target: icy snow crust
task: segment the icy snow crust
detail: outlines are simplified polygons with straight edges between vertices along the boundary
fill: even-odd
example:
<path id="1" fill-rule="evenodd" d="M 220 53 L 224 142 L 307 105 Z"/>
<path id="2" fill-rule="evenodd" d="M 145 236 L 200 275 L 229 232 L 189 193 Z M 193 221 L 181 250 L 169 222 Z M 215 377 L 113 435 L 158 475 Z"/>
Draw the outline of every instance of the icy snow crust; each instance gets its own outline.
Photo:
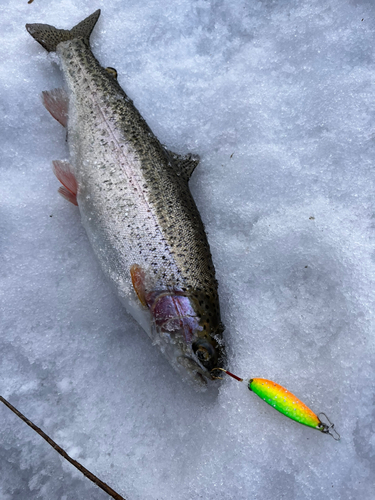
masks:
<path id="1" fill-rule="evenodd" d="M 331 0 L 289 1 L 112 1 L 14 2 L 2 1 L 0 79 L 1 90 L 0 221 L 1 281 L 0 392 L 76 458 L 129 500 L 334 499 L 371 499 L 375 484 L 374 391 L 375 272 L 374 65 L 375 3 L 368 1 Z M 25 23 L 42 22 L 68 29 L 99 7 L 103 11 L 92 38 L 93 51 L 103 65 L 117 68 L 120 82 L 162 142 L 178 153 L 198 153 L 202 160 L 191 180 L 191 188 L 206 226 L 216 267 L 231 370 L 243 377 L 266 377 L 286 386 L 314 410 L 327 412 L 343 437 L 341 443 L 281 416 L 235 381 L 225 380 L 220 387 L 199 393 L 182 382 L 135 321 L 128 316 L 106 282 L 93 255 L 76 208 L 57 195 L 58 182 L 53 175 L 50 161 L 68 157 L 63 128 L 43 109 L 40 92 L 62 85 L 61 71 L 24 29 Z M 4 407 L 0 407 L 0 500 L 108 498 Z"/>

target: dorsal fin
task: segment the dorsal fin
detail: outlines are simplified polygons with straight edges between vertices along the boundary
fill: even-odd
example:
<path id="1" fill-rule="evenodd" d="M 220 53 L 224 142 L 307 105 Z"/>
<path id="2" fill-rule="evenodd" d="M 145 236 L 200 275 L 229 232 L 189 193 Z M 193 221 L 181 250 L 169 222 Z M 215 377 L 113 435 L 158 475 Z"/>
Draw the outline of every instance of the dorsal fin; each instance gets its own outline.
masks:
<path id="1" fill-rule="evenodd" d="M 168 150 L 167 150 L 175 166 L 176 166 L 178 175 L 181 175 L 188 182 L 192 174 L 199 163 L 200 159 L 199 155 L 188 154 L 183 156 Z"/>

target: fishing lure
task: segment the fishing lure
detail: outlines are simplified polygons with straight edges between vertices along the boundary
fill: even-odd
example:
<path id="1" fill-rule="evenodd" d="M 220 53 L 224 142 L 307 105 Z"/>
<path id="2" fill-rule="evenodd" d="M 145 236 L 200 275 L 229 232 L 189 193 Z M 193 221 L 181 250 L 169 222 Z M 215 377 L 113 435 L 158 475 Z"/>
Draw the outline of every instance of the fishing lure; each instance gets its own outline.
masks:
<path id="1" fill-rule="evenodd" d="M 248 382 L 248 389 L 258 395 L 261 399 L 281 413 L 297 422 L 320 431 L 325 434 L 330 434 L 336 441 L 340 440 L 340 436 L 334 428 L 334 424 L 329 419 L 326 414 L 321 412 L 317 415 L 292 393 L 280 385 L 272 381 L 262 378 L 251 378 Z M 216 368 L 212 371 L 220 370 L 238 381 L 243 382 L 243 379 L 222 368 Z M 324 416 L 326 423 L 321 420 L 320 416 Z"/>

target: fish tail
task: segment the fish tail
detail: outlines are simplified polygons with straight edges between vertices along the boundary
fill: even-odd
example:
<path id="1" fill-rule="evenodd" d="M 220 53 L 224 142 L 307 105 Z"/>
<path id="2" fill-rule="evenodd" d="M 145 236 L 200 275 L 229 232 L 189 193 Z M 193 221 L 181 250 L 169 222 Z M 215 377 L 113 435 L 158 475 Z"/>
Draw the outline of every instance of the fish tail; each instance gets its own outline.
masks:
<path id="1" fill-rule="evenodd" d="M 57 45 L 62 42 L 77 39 L 81 39 L 89 46 L 89 39 L 92 31 L 100 15 L 100 9 L 97 10 L 70 30 L 59 29 L 47 24 L 26 24 L 26 28 L 30 35 L 49 52 L 56 51 Z"/>

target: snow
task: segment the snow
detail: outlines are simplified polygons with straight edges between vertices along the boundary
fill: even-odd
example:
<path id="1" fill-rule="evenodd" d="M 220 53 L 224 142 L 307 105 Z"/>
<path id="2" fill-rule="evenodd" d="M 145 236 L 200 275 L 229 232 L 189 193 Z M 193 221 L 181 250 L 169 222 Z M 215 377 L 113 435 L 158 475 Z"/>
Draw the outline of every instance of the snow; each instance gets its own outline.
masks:
<path id="1" fill-rule="evenodd" d="M 258 1 L 182 0 L 167 3 L 160 0 L 35 2 L 2 0 L 0 79 L 1 92 L 0 221 L 1 282 L 0 392 L 76 459 L 129 500 L 334 499 L 372 499 L 375 482 L 374 398 L 375 264 L 375 176 L 373 168 L 375 129 L 373 96 L 375 3 L 363 0 Z M 51 161 L 68 157 L 63 128 L 44 111 L 39 94 L 62 84 L 60 69 L 24 29 L 25 23 L 42 22 L 69 29 L 99 7 L 103 11 L 92 37 L 92 49 L 103 65 L 117 68 L 120 82 L 161 141 L 177 153 L 198 153 L 202 159 L 189 184 L 205 223 L 216 268 L 231 371 L 245 378 L 259 376 L 283 384 L 316 412 L 325 411 L 343 437 L 340 442 L 285 418 L 234 380 L 226 379 L 219 388 L 200 393 L 182 382 L 135 321 L 128 316 L 103 277 L 81 225 L 77 209 L 56 194 L 59 184 L 51 169 Z M 3 405 L 0 409 L 0 499 L 109 499 Z"/>

